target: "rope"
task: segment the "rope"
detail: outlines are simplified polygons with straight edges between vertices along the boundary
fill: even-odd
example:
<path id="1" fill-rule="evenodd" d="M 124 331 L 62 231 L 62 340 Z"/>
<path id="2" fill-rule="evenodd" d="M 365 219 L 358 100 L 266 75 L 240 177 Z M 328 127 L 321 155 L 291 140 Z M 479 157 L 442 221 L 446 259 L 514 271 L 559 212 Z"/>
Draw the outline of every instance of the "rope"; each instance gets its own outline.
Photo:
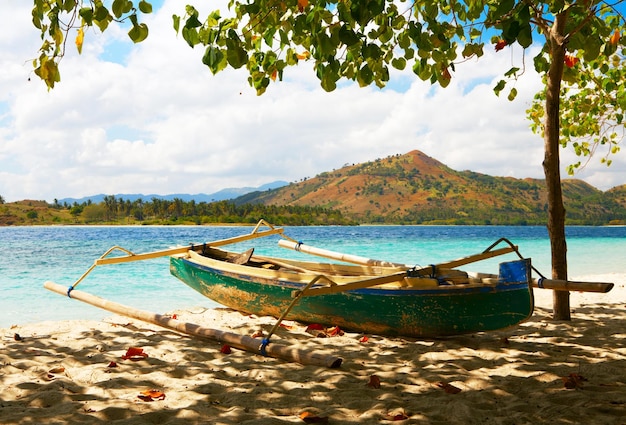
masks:
<path id="1" fill-rule="evenodd" d="M 519 252 L 518 248 L 508 239 L 503 237 L 499 239 L 482 252 L 486 253 L 492 250 L 496 246 L 502 242 L 508 244 L 518 256 L 521 260 L 525 259 Z M 543 284 L 543 280 L 547 278 L 537 269 L 531 264 L 532 270 L 536 272 L 540 277 L 538 284 L 541 289 Z"/>
<path id="2" fill-rule="evenodd" d="M 309 288 L 319 280 L 325 276 L 322 275 L 318 275 L 308 283 L 303 289 L 298 291 L 297 294 L 291 302 L 287 309 L 284 311 L 272 328 L 266 338 L 263 339 L 261 345 L 259 349 L 261 353 L 265 356 L 263 353 L 270 341 L 271 336 L 273 335 L 287 315 L 300 299 Z"/>

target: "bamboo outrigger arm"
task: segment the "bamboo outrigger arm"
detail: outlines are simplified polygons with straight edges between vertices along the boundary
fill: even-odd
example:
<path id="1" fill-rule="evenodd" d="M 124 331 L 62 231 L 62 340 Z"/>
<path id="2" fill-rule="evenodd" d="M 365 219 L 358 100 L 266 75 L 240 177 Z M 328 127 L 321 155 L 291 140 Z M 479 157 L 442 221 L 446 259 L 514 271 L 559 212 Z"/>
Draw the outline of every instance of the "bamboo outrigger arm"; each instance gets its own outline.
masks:
<path id="1" fill-rule="evenodd" d="M 501 239 L 482 252 L 477 254 L 423 268 L 411 268 L 406 265 L 347 254 L 314 247 L 290 240 L 279 240 L 279 246 L 308 254 L 367 266 L 396 267 L 411 272 L 411 277 L 428 276 L 440 268 L 453 268 L 514 252 L 522 259 L 517 247 L 506 240 L 509 246 L 497 249 L 493 249 L 496 245 L 506 239 Z M 538 279 L 533 279 L 530 285 L 536 288 L 567 291 L 607 293 L 615 286 L 611 282 L 587 282 L 549 279 L 542 277 Z M 321 295 L 371 287 L 401 280 L 407 275 L 405 271 L 388 275 L 346 284 L 327 287 L 313 287 L 307 290 L 304 296 Z"/>
<path id="2" fill-rule="evenodd" d="M 72 298 L 114 313 L 160 326 L 172 330 L 192 336 L 226 343 L 233 347 L 257 354 L 300 363 L 306 365 L 313 365 L 331 368 L 339 368 L 342 362 L 342 358 L 331 355 L 327 355 L 293 347 L 289 347 L 281 344 L 269 343 L 249 336 L 202 327 L 196 324 L 180 321 L 167 316 L 136 309 L 113 302 L 79 290 L 73 290 Z M 43 286 L 49 290 L 64 295 L 67 289 L 63 286 L 47 280 Z"/>
<path id="3" fill-rule="evenodd" d="M 557 280 L 543 278 L 538 279 L 533 279 L 532 284 L 533 287 L 544 289 L 549 289 L 561 291 L 570 291 L 589 292 L 606 293 L 612 290 L 614 286 L 614 283 L 606 282 L 585 282 L 579 281 Z"/>
<path id="4" fill-rule="evenodd" d="M 238 236 L 197 245 L 191 245 L 150 252 L 146 253 L 136 254 L 131 251 L 119 246 L 110 247 L 102 256 L 95 260 L 93 265 L 78 279 L 69 288 L 68 293 L 90 274 L 97 266 L 147 260 L 171 255 L 183 254 L 189 251 L 200 251 L 207 247 L 217 247 L 242 242 L 253 239 L 278 234 L 285 238 L 290 239 L 284 233 L 284 229 L 275 227 L 268 223 L 264 220 L 260 220 L 252 231 L 248 234 Z M 113 251 L 121 251 L 127 255 L 110 257 L 109 256 Z M 259 228 L 264 225 L 270 229 L 260 231 Z"/>
<path id="5" fill-rule="evenodd" d="M 283 240 L 279 240 L 278 245 L 282 247 L 309 254 L 341 261 L 367 266 L 396 267 L 407 269 L 413 268 L 405 264 L 396 263 L 337 252 L 306 245 L 298 242 Z M 488 251 L 451 261 L 437 264 L 436 267 L 445 268 L 453 268 L 474 262 L 480 261 L 498 256 L 517 251 L 517 245 Z M 420 270 L 432 272 L 432 267 L 426 267 Z"/>

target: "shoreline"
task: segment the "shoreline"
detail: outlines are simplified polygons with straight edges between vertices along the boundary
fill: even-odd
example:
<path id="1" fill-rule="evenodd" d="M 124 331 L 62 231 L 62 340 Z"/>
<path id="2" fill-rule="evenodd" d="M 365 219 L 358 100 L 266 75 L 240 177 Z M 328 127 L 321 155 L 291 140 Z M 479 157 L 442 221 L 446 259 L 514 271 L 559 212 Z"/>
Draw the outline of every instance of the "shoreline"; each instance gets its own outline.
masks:
<path id="1" fill-rule="evenodd" d="M 551 321 L 551 291 L 535 289 L 536 307 L 534 315 L 525 323 L 508 330 L 436 339 L 409 339 L 345 333 L 341 336 L 318 338 L 306 332 L 303 325 L 287 320 L 272 337 L 275 342 L 307 350 L 341 356 L 345 360 L 339 369 L 300 365 L 233 349 L 230 353 L 221 343 L 191 338 L 141 322 L 116 315 L 101 321 L 74 321 L 44 322 L 2 329 L 0 344 L 0 414 L 3 424 L 31 424 L 48 423 L 72 425 L 111 424 L 291 424 L 314 423 L 347 424 L 491 424 L 500 425 L 528 423 L 551 425 L 555 423 L 623 424 L 626 413 L 626 284 L 618 283 L 608 294 L 571 293 L 572 322 Z M 226 309 L 189 308 L 170 312 L 183 321 L 246 335 L 269 331 L 276 319 L 246 315 Z M 132 346 L 141 349 L 143 354 L 130 359 L 122 358 Z"/>

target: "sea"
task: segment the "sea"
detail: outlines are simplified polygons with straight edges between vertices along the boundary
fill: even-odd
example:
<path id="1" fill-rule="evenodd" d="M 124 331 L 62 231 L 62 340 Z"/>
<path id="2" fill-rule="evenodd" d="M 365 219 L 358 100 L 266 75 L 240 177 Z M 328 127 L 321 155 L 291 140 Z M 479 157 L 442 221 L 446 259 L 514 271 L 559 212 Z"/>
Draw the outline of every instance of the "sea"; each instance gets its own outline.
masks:
<path id="1" fill-rule="evenodd" d="M 101 320 L 113 314 L 47 290 L 42 285 L 48 280 L 67 287 L 73 284 L 111 247 L 118 246 L 137 254 L 193 244 L 207 243 L 251 232 L 252 226 L 27 226 L 23 227 L 0 227 L 0 328 L 37 322 L 80 319 Z M 523 257 L 531 258 L 535 268 L 545 276 L 550 277 L 550 246 L 547 229 L 541 226 L 312 226 L 284 227 L 284 233 L 293 239 L 315 247 L 376 259 L 418 266 L 426 266 L 480 253 L 502 237 L 517 245 Z M 138 309 L 159 313 L 188 308 L 214 308 L 220 306 L 195 292 L 170 274 L 168 257 L 96 267 L 75 288 Z M 568 252 L 568 272 L 571 280 L 596 280 L 623 283 L 626 279 L 626 226 L 591 227 L 573 226 L 566 229 Z M 271 236 L 226 246 L 229 250 L 242 252 L 254 246 L 256 253 L 299 259 L 320 259 L 277 246 L 279 236 Z M 508 255 L 465 266 L 466 270 L 497 273 L 498 263 L 512 258 Z M 109 256 L 121 255 L 122 251 L 116 249 Z"/>

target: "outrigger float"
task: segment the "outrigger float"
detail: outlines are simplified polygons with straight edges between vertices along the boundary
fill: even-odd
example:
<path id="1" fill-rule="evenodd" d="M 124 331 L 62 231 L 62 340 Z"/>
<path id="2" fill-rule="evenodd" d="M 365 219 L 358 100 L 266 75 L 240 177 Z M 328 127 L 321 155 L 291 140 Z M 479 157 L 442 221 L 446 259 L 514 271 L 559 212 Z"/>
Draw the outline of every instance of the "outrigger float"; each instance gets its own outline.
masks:
<path id="1" fill-rule="evenodd" d="M 184 333 L 228 343 L 237 348 L 301 363 L 337 367 L 342 363 L 340 358 L 301 351 L 269 342 L 271 335 L 283 319 L 333 326 L 360 333 L 422 338 L 464 334 L 503 329 L 520 324 L 532 315 L 534 307 L 533 288 L 606 293 L 612 289 L 614 283 L 562 281 L 544 278 L 532 265 L 530 259 L 521 256 L 516 246 L 502 238 L 480 253 L 459 259 L 422 268 L 331 251 L 306 245 L 285 235 L 283 230 L 261 220 L 250 233 L 227 239 L 141 254 L 119 247 L 108 249 L 69 289 L 49 281 L 44 284 L 46 288 L 110 311 L 155 324 Z M 258 339 L 200 327 L 163 316 L 126 307 L 74 289 L 96 266 L 151 259 L 170 255 L 170 272 L 186 284 L 211 300 L 235 310 L 255 315 L 276 317 L 279 321 L 265 338 Z M 283 238 L 278 243 L 282 247 L 333 260 L 333 262 L 301 261 L 254 254 L 253 248 L 241 254 L 222 250 L 222 246 L 278 234 Z M 459 267 L 510 253 L 516 254 L 517 259 L 500 263 L 498 273 L 463 272 Z M 114 251 L 123 251 L 124 256 L 108 256 Z M 540 277 L 532 278 L 533 271 Z"/>

